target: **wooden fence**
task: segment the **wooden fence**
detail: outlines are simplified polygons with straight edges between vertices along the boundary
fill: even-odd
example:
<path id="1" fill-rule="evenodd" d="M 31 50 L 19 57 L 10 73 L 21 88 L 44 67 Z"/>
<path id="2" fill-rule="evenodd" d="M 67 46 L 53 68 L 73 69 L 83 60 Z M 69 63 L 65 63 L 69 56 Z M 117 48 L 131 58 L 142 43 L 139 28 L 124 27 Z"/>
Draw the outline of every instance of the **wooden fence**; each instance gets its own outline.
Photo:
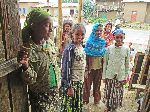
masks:
<path id="1" fill-rule="evenodd" d="M 19 14 L 19 9 L 18 5 L 17 0 L 1 0 L 0 3 L 0 112 L 28 112 L 28 108 L 27 91 L 27 86 L 23 84 L 23 83 L 21 80 L 21 69 L 19 69 L 19 65 L 17 63 L 17 58 L 16 60 L 17 52 L 21 44 L 22 44 L 21 39 L 21 30 Z"/>

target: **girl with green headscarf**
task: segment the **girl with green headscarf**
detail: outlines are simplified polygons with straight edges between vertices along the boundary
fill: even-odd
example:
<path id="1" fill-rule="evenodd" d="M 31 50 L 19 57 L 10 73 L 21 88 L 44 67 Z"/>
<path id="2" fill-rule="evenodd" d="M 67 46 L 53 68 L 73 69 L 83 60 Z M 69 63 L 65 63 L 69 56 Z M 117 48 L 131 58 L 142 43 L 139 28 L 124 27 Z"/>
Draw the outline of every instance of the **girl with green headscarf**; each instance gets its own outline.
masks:
<path id="1" fill-rule="evenodd" d="M 21 50 L 18 55 L 18 62 L 22 64 L 23 73 L 22 75 L 24 82 L 28 84 L 29 88 L 29 96 L 31 107 L 31 111 L 34 112 L 52 112 L 50 111 L 58 112 L 57 107 L 58 94 L 57 89 L 57 76 L 55 71 L 56 65 L 55 67 L 56 63 L 54 60 L 55 55 L 56 56 L 55 48 L 53 44 L 49 44 L 49 37 L 52 31 L 52 21 L 49 13 L 39 8 L 35 8 L 37 9 L 34 9 L 27 15 L 25 23 L 25 26 L 22 31 L 23 46 L 25 46 Z"/>

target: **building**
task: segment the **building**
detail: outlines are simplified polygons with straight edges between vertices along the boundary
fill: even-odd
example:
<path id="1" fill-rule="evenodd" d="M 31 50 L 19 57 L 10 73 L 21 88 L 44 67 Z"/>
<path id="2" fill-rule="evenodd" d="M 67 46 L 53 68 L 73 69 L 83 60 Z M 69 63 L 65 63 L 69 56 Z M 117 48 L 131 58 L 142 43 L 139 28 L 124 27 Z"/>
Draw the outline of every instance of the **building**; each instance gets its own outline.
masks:
<path id="1" fill-rule="evenodd" d="M 33 5 L 34 6 L 41 4 L 42 3 L 38 1 L 40 0 L 20 0 L 18 1 L 19 5 L 19 12 L 21 16 L 25 16 L 27 13 L 28 15 L 28 13 Z"/>
<path id="2" fill-rule="evenodd" d="M 135 22 L 150 23 L 150 0 L 123 0 L 124 6 L 124 19 L 127 21 Z"/>
<path id="3" fill-rule="evenodd" d="M 78 9 L 77 10 L 78 4 L 79 3 L 62 3 L 62 8 L 63 16 L 69 16 L 67 17 L 72 16 L 74 16 L 76 13 Z M 59 11 L 58 7 L 58 3 L 54 3 L 51 2 L 47 3 L 41 4 L 34 6 L 33 5 L 33 9 L 35 7 L 40 7 L 44 9 L 49 11 L 51 15 L 51 16 L 56 17 L 58 16 L 58 9 Z"/>
<path id="4" fill-rule="evenodd" d="M 120 14 L 119 13 L 123 11 L 123 7 L 122 0 L 95 0 L 96 6 L 96 12 L 97 16 L 96 14 L 97 17 L 102 16 L 106 16 L 108 20 L 109 19 L 115 19 L 119 17 L 116 17 Z"/>

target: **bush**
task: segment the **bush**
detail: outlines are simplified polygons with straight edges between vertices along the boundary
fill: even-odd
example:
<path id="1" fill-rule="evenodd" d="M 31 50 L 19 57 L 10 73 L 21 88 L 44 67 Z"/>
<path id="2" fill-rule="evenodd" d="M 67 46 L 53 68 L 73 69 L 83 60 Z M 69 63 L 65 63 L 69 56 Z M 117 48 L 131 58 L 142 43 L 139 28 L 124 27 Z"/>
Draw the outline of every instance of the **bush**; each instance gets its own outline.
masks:
<path id="1" fill-rule="evenodd" d="M 99 17 L 89 17 L 88 20 L 89 23 L 103 23 L 107 22 L 107 19 L 106 19 Z"/>

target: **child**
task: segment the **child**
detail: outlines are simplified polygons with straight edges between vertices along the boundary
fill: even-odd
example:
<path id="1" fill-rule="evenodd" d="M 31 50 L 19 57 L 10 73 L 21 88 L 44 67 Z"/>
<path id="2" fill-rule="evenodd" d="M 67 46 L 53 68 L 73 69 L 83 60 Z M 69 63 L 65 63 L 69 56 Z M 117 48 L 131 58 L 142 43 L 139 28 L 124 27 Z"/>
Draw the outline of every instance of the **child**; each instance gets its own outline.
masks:
<path id="1" fill-rule="evenodd" d="M 71 33 L 72 39 L 72 43 L 69 44 L 65 49 L 63 54 L 62 65 L 62 84 L 63 90 L 61 111 L 64 112 L 82 112 L 82 95 L 83 81 L 85 69 L 86 61 L 85 54 L 81 43 L 85 37 L 85 31 L 86 33 L 85 27 L 81 24 L 75 24 L 72 29 Z"/>
<path id="2" fill-rule="evenodd" d="M 112 33 L 111 34 L 112 27 L 112 23 L 108 23 L 105 25 L 104 32 L 103 36 L 107 43 L 106 45 L 107 47 L 111 45 L 112 44 L 113 44 L 114 37 Z"/>
<path id="3" fill-rule="evenodd" d="M 52 20 L 49 13 L 45 11 L 40 8 L 35 8 L 27 15 L 25 23 L 27 23 L 26 24 L 22 31 L 22 35 L 24 48 L 28 48 L 29 52 L 28 53 L 25 49 L 21 51 L 19 51 L 18 56 L 18 62 L 23 65 L 22 66 L 23 74 L 22 72 L 22 77 L 25 83 L 28 84 L 29 88 L 28 92 L 31 106 L 31 112 L 49 112 L 53 111 L 54 112 L 58 112 L 57 107 L 58 109 L 57 102 L 58 104 L 57 79 L 55 69 L 56 65 L 54 61 L 55 53 L 52 49 L 55 48 L 53 45 L 46 44 L 46 47 L 45 44 L 46 42 L 49 38 L 50 34 L 52 31 Z"/>
<path id="4" fill-rule="evenodd" d="M 104 100 L 107 108 L 106 112 L 108 111 L 112 111 L 117 109 L 118 107 L 122 106 L 123 92 L 123 85 L 126 81 L 126 78 L 128 74 L 129 68 L 130 53 L 130 49 L 126 47 L 123 45 L 124 35 L 123 30 L 119 29 L 115 30 L 117 31 L 114 31 L 115 44 L 113 45 L 108 47 L 106 54 L 104 58 L 103 73 L 103 79 L 105 83 L 104 96 Z"/>
<path id="5" fill-rule="evenodd" d="M 84 84 L 83 97 L 83 101 L 85 105 L 85 110 L 86 108 L 86 104 L 90 103 L 89 102 L 90 92 L 92 83 L 93 81 L 93 92 L 94 100 L 94 104 L 98 105 L 101 98 L 100 88 L 102 75 L 102 60 L 104 53 L 105 55 L 106 47 L 106 42 L 102 37 L 101 39 L 103 29 L 103 25 L 98 23 L 93 26 L 92 32 L 86 42 L 85 46 L 86 60 L 87 61 L 86 68 L 87 68 L 85 73 Z"/>
<path id="6" fill-rule="evenodd" d="M 63 24 L 63 28 L 62 39 L 62 44 L 61 48 L 62 46 L 61 50 L 61 54 L 63 52 L 65 48 L 71 41 L 71 32 L 70 34 L 72 26 L 72 21 L 70 20 L 65 20 Z"/>

